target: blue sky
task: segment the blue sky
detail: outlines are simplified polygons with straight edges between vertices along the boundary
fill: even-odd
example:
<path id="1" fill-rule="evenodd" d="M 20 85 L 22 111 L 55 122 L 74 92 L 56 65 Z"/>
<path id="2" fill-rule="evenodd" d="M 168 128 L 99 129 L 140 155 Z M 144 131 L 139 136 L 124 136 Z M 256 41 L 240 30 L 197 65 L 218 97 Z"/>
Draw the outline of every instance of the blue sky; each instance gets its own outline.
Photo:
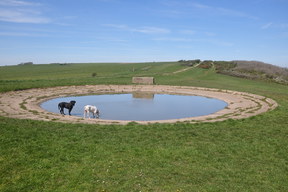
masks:
<path id="1" fill-rule="evenodd" d="M 288 68 L 288 0 L 243 0 L 239 1 L 227 0 L 94 0 L 0 0 L 0 65 L 8 65 L 31 61 L 35 63 L 74 62 L 138 62 L 187 60 L 191 59 L 212 60 L 257 60 Z"/>

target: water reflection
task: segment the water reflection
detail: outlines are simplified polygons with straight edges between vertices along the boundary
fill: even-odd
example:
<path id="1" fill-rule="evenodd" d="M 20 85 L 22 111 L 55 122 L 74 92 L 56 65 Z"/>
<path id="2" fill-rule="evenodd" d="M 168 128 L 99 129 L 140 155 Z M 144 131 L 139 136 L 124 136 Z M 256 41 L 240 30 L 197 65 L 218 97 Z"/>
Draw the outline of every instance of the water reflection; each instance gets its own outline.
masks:
<path id="1" fill-rule="evenodd" d="M 145 99 L 154 99 L 154 93 L 144 92 L 136 92 L 132 93 L 133 98 L 138 99 L 142 99 L 140 98 Z"/>
<path id="2" fill-rule="evenodd" d="M 77 102 L 71 113 L 73 115 L 83 117 L 83 109 L 85 105 L 96 105 L 100 110 L 100 119 L 121 120 L 147 121 L 156 120 L 160 120 L 175 119 L 207 115 L 218 111 L 226 107 L 228 105 L 224 101 L 212 98 L 208 98 L 199 96 L 175 95 L 146 93 L 141 93 L 137 92 L 132 94 L 118 94 L 98 95 L 94 95 L 71 97 L 58 98 L 47 101 L 41 104 L 41 107 L 50 112 L 59 113 L 57 106 L 59 102 L 65 101 L 76 100 Z"/>

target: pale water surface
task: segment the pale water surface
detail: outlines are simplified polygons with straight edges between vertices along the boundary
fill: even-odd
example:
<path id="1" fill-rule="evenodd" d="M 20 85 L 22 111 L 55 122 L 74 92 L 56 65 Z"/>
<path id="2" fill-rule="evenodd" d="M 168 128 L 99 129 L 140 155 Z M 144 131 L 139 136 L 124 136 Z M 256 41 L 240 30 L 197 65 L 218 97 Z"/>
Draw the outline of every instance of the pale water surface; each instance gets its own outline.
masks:
<path id="1" fill-rule="evenodd" d="M 100 111 L 100 119 L 117 120 L 148 121 L 157 120 L 162 120 L 175 119 L 207 115 L 214 113 L 226 107 L 227 103 L 218 99 L 199 96 L 176 95 L 144 93 L 134 93 L 132 94 L 117 94 L 95 95 L 64 97 L 52 99 L 41 104 L 42 108 L 50 112 L 59 113 L 58 106 L 58 102 L 68 102 L 72 100 L 76 100 L 76 104 L 72 110 L 71 115 L 83 117 L 83 109 L 85 105 L 95 105 Z M 64 109 L 65 114 L 68 114 L 67 109 Z"/>

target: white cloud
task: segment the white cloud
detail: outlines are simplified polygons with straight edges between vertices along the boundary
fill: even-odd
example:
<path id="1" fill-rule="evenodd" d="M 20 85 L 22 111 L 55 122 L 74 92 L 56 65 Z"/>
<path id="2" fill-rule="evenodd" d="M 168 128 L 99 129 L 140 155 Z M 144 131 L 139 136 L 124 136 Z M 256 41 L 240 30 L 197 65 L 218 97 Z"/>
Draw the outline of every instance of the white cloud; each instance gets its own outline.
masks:
<path id="1" fill-rule="evenodd" d="M 0 32 L 0 36 L 6 36 L 21 37 L 45 37 L 49 35 L 41 34 L 32 33 L 24 32 Z"/>
<path id="2" fill-rule="evenodd" d="M 109 24 L 104 24 L 103 26 L 114 28 L 118 30 L 133 32 L 143 33 L 146 34 L 165 34 L 170 33 L 170 30 L 165 28 L 155 27 L 148 26 L 138 27 L 130 27 L 126 25 Z"/>
<path id="3" fill-rule="evenodd" d="M 124 29 L 129 27 L 127 25 L 113 24 L 103 24 L 103 26 L 115 28 Z"/>
<path id="4" fill-rule="evenodd" d="M 187 42 L 196 41 L 193 39 L 189 38 L 185 38 L 171 37 L 163 37 L 159 38 L 155 38 L 152 40 L 159 41 L 166 41 L 170 42 L 168 41 L 173 42 Z"/>
<path id="5" fill-rule="evenodd" d="M 193 11 L 201 11 L 199 12 L 201 13 L 198 12 L 197 15 L 201 14 L 202 13 L 206 15 L 221 16 L 239 17 L 251 19 L 258 19 L 258 18 L 252 15 L 242 11 L 239 11 L 235 9 L 226 8 L 222 7 L 217 7 L 192 1 L 187 1 L 181 2 L 173 0 L 171 0 L 167 2 L 166 1 L 162 3 L 164 5 L 173 9 L 165 12 L 170 13 L 177 13 L 178 17 L 179 16 L 181 12 L 181 15 L 189 15 L 193 13 Z"/>
<path id="6" fill-rule="evenodd" d="M 10 22 L 19 23 L 33 23 L 37 24 L 42 23 L 48 23 L 52 21 L 47 17 L 43 16 L 43 14 L 41 10 L 41 4 L 37 3 L 32 3 L 27 1 L 9 0 L 4 0 L 0 1 L 0 21 Z"/>
<path id="7" fill-rule="evenodd" d="M 21 23 L 49 23 L 50 21 L 50 19 L 42 16 L 32 11 L 28 10 L 16 10 L 18 9 L 13 10 L 5 9 L 7 10 L 0 9 L 0 21 L 10 22 Z"/>
<path id="8" fill-rule="evenodd" d="M 288 27 L 288 23 L 276 23 L 271 22 L 267 23 L 260 27 L 263 29 L 275 28 L 280 29 L 287 29 Z"/>
<path id="9" fill-rule="evenodd" d="M 180 33 L 182 34 L 191 35 L 195 35 L 196 33 L 196 31 L 192 30 L 181 30 Z"/>
<path id="10" fill-rule="evenodd" d="M 206 10 L 208 12 L 218 15 L 230 16 L 235 17 L 239 17 L 252 19 L 256 19 L 258 18 L 254 16 L 241 11 L 240 11 L 233 9 L 229 9 L 221 7 L 214 7 L 202 4 L 194 3 L 191 5 L 196 8 Z"/>
<path id="11" fill-rule="evenodd" d="M 261 27 L 263 29 L 267 29 L 271 27 L 273 23 L 271 22 L 270 22 L 266 24 Z"/>
<path id="12" fill-rule="evenodd" d="M 210 32 L 205 32 L 204 34 L 207 36 L 211 37 L 216 36 L 216 33 Z"/>
<path id="13" fill-rule="evenodd" d="M 0 5 L 7 6 L 37 6 L 41 4 L 38 3 L 34 3 L 25 1 L 15 0 L 1 0 L 0 3 Z"/>
<path id="14" fill-rule="evenodd" d="M 230 47 L 234 45 L 233 43 L 216 39 L 211 39 L 203 38 L 205 39 L 197 38 L 189 38 L 167 37 L 163 37 L 159 38 L 155 38 L 152 40 L 156 41 L 160 41 L 173 42 L 188 42 L 186 43 L 193 42 L 198 42 L 202 43 L 213 44 L 219 46 L 226 47 Z"/>
<path id="15" fill-rule="evenodd" d="M 133 29 L 131 30 L 137 32 L 141 33 L 152 34 L 157 34 L 170 33 L 170 30 L 164 28 L 154 27 L 142 27 Z"/>

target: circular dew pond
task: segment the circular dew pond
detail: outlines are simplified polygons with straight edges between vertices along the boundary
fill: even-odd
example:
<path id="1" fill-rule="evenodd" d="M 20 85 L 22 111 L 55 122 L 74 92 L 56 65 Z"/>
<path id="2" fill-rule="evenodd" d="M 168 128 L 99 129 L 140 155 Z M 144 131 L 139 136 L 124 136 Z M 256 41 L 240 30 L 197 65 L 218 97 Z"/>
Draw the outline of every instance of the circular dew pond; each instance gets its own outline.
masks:
<path id="1" fill-rule="evenodd" d="M 71 113 L 71 115 L 83 117 L 84 107 L 86 105 L 95 105 L 100 111 L 100 119 L 111 120 L 147 121 L 176 119 L 208 115 L 223 109 L 227 106 L 227 103 L 218 99 L 199 96 L 183 95 L 157 94 L 142 92 L 136 92 L 138 93 L 120 94 L 90 95 L 83 96 L 63 97 L 49 100 L 41 104 L 42 108 L 50 112 L 59 113 L 58 103 L 63 102 L 69 102 L 74 99 L 76 103 Z M 65 114 L 68 114 L 67 109 L 64 109 Z"/>

